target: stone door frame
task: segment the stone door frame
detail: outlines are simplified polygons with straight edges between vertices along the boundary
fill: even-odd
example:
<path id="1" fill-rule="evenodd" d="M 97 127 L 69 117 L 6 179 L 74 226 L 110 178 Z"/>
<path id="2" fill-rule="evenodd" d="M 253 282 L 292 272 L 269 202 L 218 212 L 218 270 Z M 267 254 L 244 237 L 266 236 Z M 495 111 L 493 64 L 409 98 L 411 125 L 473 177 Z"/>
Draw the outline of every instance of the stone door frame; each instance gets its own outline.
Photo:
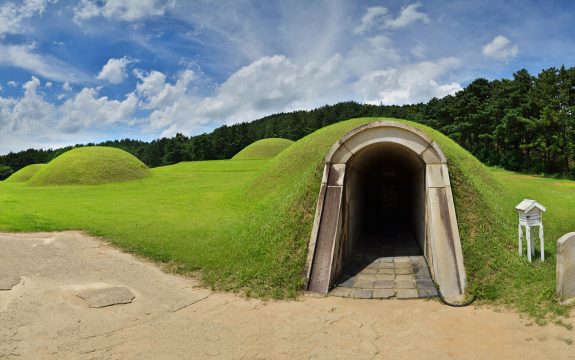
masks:
<path id="1" fill-rule="evenodd" d="M 365 124 L 349 132 L 334 144 L 325 159 L 325 164 L 312 232 L 309 243 L 306 267 L 306 290 L 326 294 L 341 271 L 341 252 L 345 245 L 347 228 L 346 224 L 345 191 L 349 177 L 345 172 L 351 159 L 363 149 L 376 144 L 390 144 L 399 145 L 410 151 L 418 157 L 424 165 L 425 199 L 424 255 L 430 267 L 430 272 L 445 299 L 452 302 L 462 302 L 464 298 L 466 279 L 460 239 L 448 170 L 447 159 L 436 142 L 414 127 L 400 122 L 384 120 Z"/>

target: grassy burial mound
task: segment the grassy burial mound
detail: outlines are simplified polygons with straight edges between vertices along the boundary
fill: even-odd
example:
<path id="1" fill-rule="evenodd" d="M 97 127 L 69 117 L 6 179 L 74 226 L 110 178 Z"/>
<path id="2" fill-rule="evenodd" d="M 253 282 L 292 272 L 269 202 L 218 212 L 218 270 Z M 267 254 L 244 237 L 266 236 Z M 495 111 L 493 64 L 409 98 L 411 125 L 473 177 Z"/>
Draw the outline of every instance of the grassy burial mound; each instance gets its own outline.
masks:
<path id="1" fill-rule="evenodd" d="M 174 270 L 182 273 L 193 272 L 200 274 L 205 284 L 217 289 L 243 292 L 249 295 L 262 297 L 289 298 L 302 292 L 304 280 L 304 266 L 325 155 L 333 144 L 350 130 L 381 118 L 364 118 L 349 120 L 323 128 L 296 142 L 272 159 L 184 162 L 151 170 L 154 176 L 138 181 L 120 183 L 113 186 L 33 187 L 18 183 L 0 182 L 0 231 L 40 231 L 80 229 L 105 238 L 125 249 L 170 265 Z M 555 240 L 575 227 L 572 211 L 575 207 L 575 182 L 533 177 L 488 168 L 447 137 L 425 126 L 409 123 L 426 133 L 438 143 L 449 160 L 449 166 L 470 291 L 481 301 L 506 305 L 536 316 L 567 311 L 554 303 Z M 513 207 L 524 198 L 535 198 L 549 209 L 545 215 L 546 261 L 529 263 L 517 255 L 517 215 Z M 98 161 L 96 166 L 90 165 L 86 172 L 94 172 L 106 162 Z M 50 168 L 51 163 L 35 176 L 39 176 Z M 81 148 L 79 153 L 98 149 Z M 61 176 L 71 175 L 71 170 Z"/>
<path id="2" fill-rule="evenodd" d="M 26 182 L 31 178 L 47 164 L 31 164 L 19 170 L 6 179 L 5 181 L 10 182 Z"/>
<path id="3" fill-rule="evenodd" d="M 73 149 L 64 153 L 53 160 L 34 175 L 27 183 L 31 185 L 92 185 L 126 181 L 144 178 L 151 175 L 149 168 L 137 158 L 125 151 L 118 148 L 93 146 Z"/>
<path id="4" fill-rule="evenodd" d="M 258 140 L 243 149 L 232 158 L 234 160 L 242 160 L 261 159 L 272 158 L 279 154 L 294 142 L 291 140 L 280 138 L 268 138 L 266 139 Z"/>

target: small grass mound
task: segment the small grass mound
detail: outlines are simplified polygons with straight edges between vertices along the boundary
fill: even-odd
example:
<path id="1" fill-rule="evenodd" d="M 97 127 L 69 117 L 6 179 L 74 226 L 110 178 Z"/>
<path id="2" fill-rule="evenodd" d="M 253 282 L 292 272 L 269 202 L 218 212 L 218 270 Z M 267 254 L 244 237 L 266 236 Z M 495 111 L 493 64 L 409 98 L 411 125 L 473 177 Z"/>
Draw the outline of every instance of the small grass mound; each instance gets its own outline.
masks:
<path id="1" fill-rule="evenodd" d="M 31 178 L 47 164 L 31 164 L 21 169 L 14 173 L 4 181 L 8 182 L 26 182 Z"/>
<path id="2" fill-rule="evenodd" d="M 234 160 L 242 160 L 263 159 L 272 158 L 279 154 L 294 142 L 291 140 L 280 138 L 268 138 L 266 139 L 258 140 L 243 149 L 232 158 Z"/>
<path id="3" fill-rule="evenodd" d="M 151 175 L 150 169 L 138 159 L 129 153 L 120 149 L 109 147 L 89 146 L 91 147 L 84 147 L 76 148 L 66 152 L 54 159 L 48 164 L 40 169 L 28 182 L 28 184 L 41 186 L 50 185 L 93 185 L 127 181 L 139 179 L 147 177 Z"/>

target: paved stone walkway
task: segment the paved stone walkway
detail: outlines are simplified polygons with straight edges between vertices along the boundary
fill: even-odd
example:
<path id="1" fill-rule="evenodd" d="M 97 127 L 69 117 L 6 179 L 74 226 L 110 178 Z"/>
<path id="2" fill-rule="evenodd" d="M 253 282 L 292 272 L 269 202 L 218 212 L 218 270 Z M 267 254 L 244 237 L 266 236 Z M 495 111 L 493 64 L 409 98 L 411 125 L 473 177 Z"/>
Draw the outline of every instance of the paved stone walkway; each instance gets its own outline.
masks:
<path id="1" fill-rule="evenodd" d="M 404 236 L 389 244 L 377 245 L 372 243 L 370 247 L 357 250 L 352 256 L 344 267 L 342 273 L 335 286 L 329 294 L 333 296 L 366 299 L 382 299 L 393 298 L 402 299 L 423 298 L 437 296 L 437 291 L 432 281 L 427 263 L 414 239 Z"/>

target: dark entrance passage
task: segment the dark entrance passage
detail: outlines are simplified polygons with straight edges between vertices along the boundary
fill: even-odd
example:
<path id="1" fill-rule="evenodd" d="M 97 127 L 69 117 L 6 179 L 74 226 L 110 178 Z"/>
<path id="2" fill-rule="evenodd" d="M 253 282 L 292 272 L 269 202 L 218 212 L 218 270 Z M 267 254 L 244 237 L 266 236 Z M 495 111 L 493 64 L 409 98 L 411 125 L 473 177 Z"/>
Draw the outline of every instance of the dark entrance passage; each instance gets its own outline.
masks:
<path id="1" fill-rule="evenodd" d="M 363 298 L 387 298 L 391 297 L 406 298 L 414 298 L 436 295 L 424 256 L 423 248 L 424 244 L 425 202 L 424 165 L 414 153 L 398 144 L 379 144 L 367 148 L 350 161 L 350 180 L 346 189 L 349 193 L 348 218 L 348 234 L 351 246 L 348 250 L 349 257 L 343 261 L 342 275 L 332 293 L 336 295 Z"/>

